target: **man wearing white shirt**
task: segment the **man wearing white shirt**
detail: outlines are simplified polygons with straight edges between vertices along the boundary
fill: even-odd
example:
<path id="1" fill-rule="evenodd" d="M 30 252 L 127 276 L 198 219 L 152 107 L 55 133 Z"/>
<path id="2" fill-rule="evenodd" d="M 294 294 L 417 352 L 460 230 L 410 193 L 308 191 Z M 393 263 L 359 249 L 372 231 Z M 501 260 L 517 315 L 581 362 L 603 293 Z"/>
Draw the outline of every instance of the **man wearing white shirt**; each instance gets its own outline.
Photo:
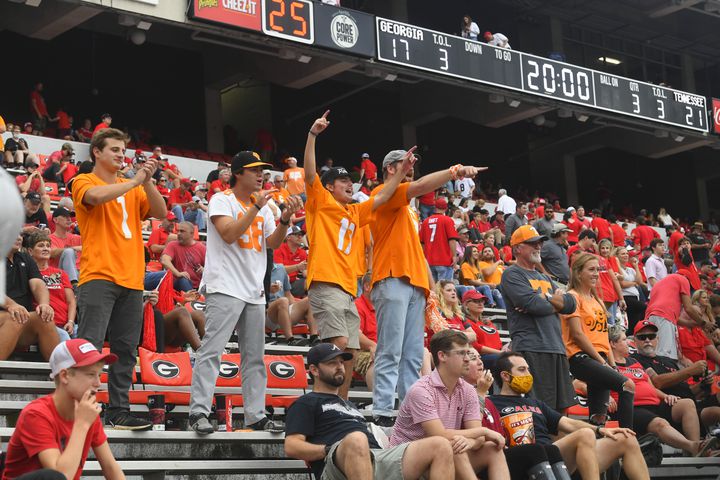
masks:
<path id="1" fill-rule="evenodd" d="M 509 39 L 504 35 L 500 33 L 492 33 L 488 31 L 484 35 L 484 39 L 489 45 L 509 49 L 512 47 L 509 44 Z"/>
<path id="2" fill-rule="evenodd" d="M 646 261 L 644 269 L 648 283 L 648 290 L 652 290 L 652 287 L 659 281 L 666 277 L 668 273 L 663 257 L 665 253 L 665 245 L 663 239 L 656 238 L 651 241 L 650 246 L 653 253 Z"/>
<path id="3" fill-rule="evenodd" d="M 517 205 L 514 199 L 507 195 L 507 191 L 504 189 L 499 189 L 498 191 L 499 197 L 497 206 L 496 211 L 501 211 L 506 217 L 516 212 Z"/>
<path id="4" fill-rule="evenodd" d="M 278 427 L 265 416 L 265 400 L 266 372 L 263 360 L 266 293 L 263 284 L 267 263 L 266 250 L 280 247 L 293 213 L 301 207 L 301 201 L 293 195 L 286 202 L 280 220 L 281 228 L 276 229 L 273 214 L 267 204 L 273 194 L 268 190 L 261 190 L 263 181 L 263 166 L 271 166 L 261 161 L 257 152 L 243 151 L 234 156 L 231 167 L 230 189 L 212 196 L 208 209 L 207 253 L 200 289 L 206 296 L 206 333 L 198 350 L 192 378 L 189 425 L 198 434 L 210 434 L 215 430 L 208 420 L 222 352 L 236 328 L 242 361 L 241 369 L 244 406 L 245 427 L 255 430 L 277 431 Z"/>
<path id="5" fill-rule="evenodd" d="M 455 181 L 454 187 L 456 192 L 457 192 L 464 198 L 471 199 L 475 186 L 474 181 L 470 178 L 463 178 Z"/>

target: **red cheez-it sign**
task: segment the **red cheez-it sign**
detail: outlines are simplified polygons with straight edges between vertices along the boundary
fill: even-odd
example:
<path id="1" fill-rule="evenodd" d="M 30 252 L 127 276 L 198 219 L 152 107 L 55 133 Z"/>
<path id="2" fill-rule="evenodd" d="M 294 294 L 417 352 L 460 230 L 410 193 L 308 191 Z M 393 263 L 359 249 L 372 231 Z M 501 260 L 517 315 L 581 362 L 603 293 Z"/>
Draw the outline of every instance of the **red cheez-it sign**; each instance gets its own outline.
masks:
<path id="1" fill-rule="evenodd" d="M 714 133 L 720 134 L 720 99 L 712 98 L 712 107 L 713 105 L 712 111 L 713 117 Z"/>
<path id="2" fill-rule="evenodd" d="M 193 0 L 194 14 L 195 18 L 213 21 L 231 26 L 252 30 L 261 31 L 261 0 Z"/>

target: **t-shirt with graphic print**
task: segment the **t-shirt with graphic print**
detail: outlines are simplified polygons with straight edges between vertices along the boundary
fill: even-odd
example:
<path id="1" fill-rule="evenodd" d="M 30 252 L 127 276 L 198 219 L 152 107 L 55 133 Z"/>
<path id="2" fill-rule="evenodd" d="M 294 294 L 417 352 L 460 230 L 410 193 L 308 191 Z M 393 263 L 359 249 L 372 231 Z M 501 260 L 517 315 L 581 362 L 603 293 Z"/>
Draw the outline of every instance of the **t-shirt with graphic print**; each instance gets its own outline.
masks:
<path id="1" fill-rule="evenodd" d="M 504 431 L 509 448 L 520 445 L 530 444 L 551 445 L 552 441 L 550 435 L 557 435 L 559 423 L 562 415 L 541 401 L 530 397 L 503 395 L 492 395 L 488 397 L 495 406 L 500 416 L 500 424 Z"/>

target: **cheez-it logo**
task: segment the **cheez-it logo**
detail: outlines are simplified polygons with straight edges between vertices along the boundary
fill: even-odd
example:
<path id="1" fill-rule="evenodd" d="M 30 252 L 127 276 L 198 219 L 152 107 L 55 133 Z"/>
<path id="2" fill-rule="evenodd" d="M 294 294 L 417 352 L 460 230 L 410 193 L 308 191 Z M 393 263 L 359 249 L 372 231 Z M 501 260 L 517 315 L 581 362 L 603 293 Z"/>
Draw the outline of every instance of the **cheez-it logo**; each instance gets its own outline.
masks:
<path id="1" fill-rule="evenodd" d="M 218 0 L 198 0 L 198 9 L 207 8 L 213 8 L 218 7 Z"/>
<path id="2" fill-rule="evenodd" d="M 529 282 L 534 291 L 536 291 L 544 296 L 546 294 L 551 293 L 552 289 L 551 283 L 547 280 L 535 279 L 529 279 Z"/>

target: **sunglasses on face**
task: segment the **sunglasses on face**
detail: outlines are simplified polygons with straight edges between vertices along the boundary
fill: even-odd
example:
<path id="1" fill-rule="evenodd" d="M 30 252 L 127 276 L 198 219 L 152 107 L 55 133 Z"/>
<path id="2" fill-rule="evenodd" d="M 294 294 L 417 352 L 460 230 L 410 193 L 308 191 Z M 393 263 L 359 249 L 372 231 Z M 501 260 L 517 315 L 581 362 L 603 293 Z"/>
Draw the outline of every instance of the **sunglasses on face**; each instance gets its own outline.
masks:
<path id="1" fill-rule="evenodd" d="M 658 334 L 654 333 L 650 333 L 648 334 L 639 334 L 635 336 L 635 338 L 641 341 L 652 340 L 656 339 Z"/>

